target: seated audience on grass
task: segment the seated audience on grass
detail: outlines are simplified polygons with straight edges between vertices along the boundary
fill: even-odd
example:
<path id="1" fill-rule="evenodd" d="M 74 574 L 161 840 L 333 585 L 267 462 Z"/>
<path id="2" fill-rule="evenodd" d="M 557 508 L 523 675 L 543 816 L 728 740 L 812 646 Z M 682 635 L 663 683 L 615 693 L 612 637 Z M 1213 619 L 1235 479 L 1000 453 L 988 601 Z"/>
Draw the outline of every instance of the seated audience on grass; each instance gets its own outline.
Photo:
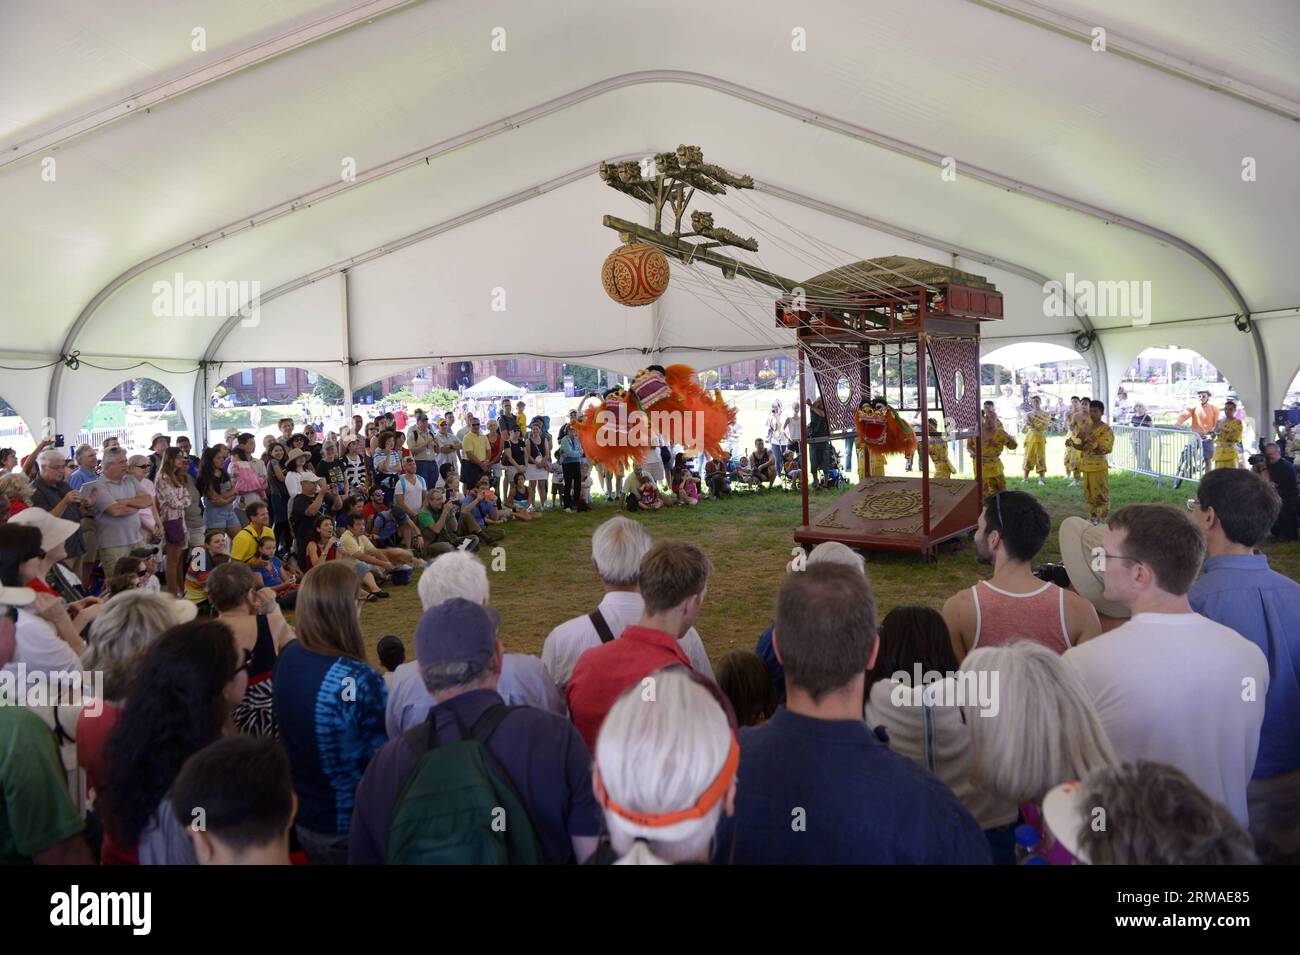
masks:
<path id="1" fill-rule="evenodd" d="M 782 469 L 785 477 L 793 489 L 798 489 L 801 476 L 801 471 L 797 457 L 794 452 L 786 451 L 783 456 L 782 463 Z"/>
<path id="2" fill-rule="evenodd" d="M 564 717 L 529 706 L 508 708 L 497 690 L 505 654 L 497 636 L 500 616 L 480 601 L 454 598 L 426 610 L 414 632 L 417 662 L 428 692 L 439 701 L 424 721 L 392 740 L 374 757 L 357 790 L 349 859 L 354 864 L 496 861 L 564 863 L 585 861 L 595 850 L 601 821 L 592 788 L 590 753 Z M 462 770 L 453 780 L 438 778 L 443 766 L 456 771 L 450 757 L 425 756 L 432 748 L 471 737 L 481 742 L 507 779 L 488 787 L 483 797 L 506 809 L 507 826 L 494 826 L 495 814 L 457 811 L 466 803 L 457 791 L 476 782 Z M 446 555 L 434 563 L 452 559 L 458 555 Z"/>
<path id="3" fill-rule="evenodd" d="M 990 849 L 976 821 L 942 782 L 881 742 L 863 720 L 865 676 L 877 654 L 874 598 L 864 572 L 856 568 L 822 561 L 786 575 L 777 598 L 773 646 L 784 667 L 788 703 L 763 725 L 742 729 L 739 735 L 744 780 L 737 790 L 735 816 L 720 823 L 714 861 L 726 863 L 761 864 L 989 863 Z"/>
<path id="4" fill-rule="evenodd" d="M 230 628 L 240 649 L 249 653 L 248 684 L 244 698 L 233 714 L 234 725 L 241 731 L 253 735 L 275 736 L 276 730 L 272 702 L 272 676 L 278 656 L 287 644 L 296 638 L 294 631 L 279 612 L 272 591 L 263 587 L 261 577 L 245 564 L 231 561 L 214 569 L 206 583 L 209 600 L 218 612 L 218 618 Z"/>
<path id="5" fill-rule="evenodd" d="M 364 592 L 368 601 L 391 596 L 380 588 L 366 562 L 346 559 L 338 540 L 333 536 L 334 522 L 330 516 L 322 514 L 315 519 L 312 537 L 305 548 L 307 572 L 315 567 L 344 558 L 343 563 L 353 571 L 358 579 L 358 585 Z"/>
<path id="6" fill-rule="evenodd" d="M 275 595 L 277 604 L 283 609 L 291 610 L 295 608 L 298 585 L 298 574 L 291 569 L 285 567 L 280 557 L 276 556 L 276 540 L 263 538 L 260 545 L 260 565 L 254 568 L 261 579 L 263 587 L 271 590 Z"/>
<path id="7" fill-rule="evenodd" d="M 629 502 L 636 504 L 641 510 L 658 510 L 666 504 L 672 503 L 672 499 L 663 492 L 649 474 L 640 474 L 639 479 L 639 489 L 637 495 Z"/>
<path id="8" fill-rule="evenodd" d="M 341 563 L 323 563 L 306 572 L 299 593 L 295 619 L 297 638 L 282 649 L 274 675 L 273 705 L 281 742 L 290 758 L 299 807 L 294 831 L 312 864 L 345 864 L 356 787 L 375 752 L 388 740 L 384 725 L 387 691 L 382 677 L 367 664 L 354 573 Z"/>
<path id="9" fill-rule="evenodd" d="M 210 607 L 206 592 L 206 582 L 209 575 L 215 567 L 230 560 L 228 552 L 229 546 L 229 538 L 226 531 L 220 528 L 213 528 L 204 531 L 203 547 L 192 548 L 186 570 L 185 587 L 185 597 L 194 603 L 202 610 Z"/>
<path id="10" fill-rule="evenodd" d="M 716 683 L 729 701 L 736 716 L 737 724 L 742 727 L 762 725 L 775 713 L 778 703 L 768 671 L 762 660 L 754 652 L 735 650 L 727 653 L 719 661 L 716 671 Z"/>
<path id="11" fill-rule="evenodd" d="M 275 540 L 275 534 L 270 525 L 270 514 L 268 505 L 263 500 L 252 500 L 244 509 L 249 522 L 231 536 L 230 553 L 232 560 L 246 564 L 255 569 L 260 565 L 260 541 L 265 540 Z"/>
<path id="12" fill-rule="evenodd" d="M 1032 495 L 1019 491 L 1004 491 L 985 497 L 974 537 L 977 560 L 993 566 L 993 577 L 962 590 L 947 600 L 943 610 L 958 662 L 979 646 L 1002 646 L 1028 639 L 1060 654 L 1102 632 L 1096 609 L 1083 597 L 1034 576 L 1032 562 L 1051 533 L 1051 519 L 1043 505 Z"/>
<path id="13" fill-rule="evenodd" d="M 704 479 L 709 495 L 715 498 L 730 494 L 731 490 L 728 474 L 723 462 L 716 459 L 711 459 L 706 463 Z"/>
<path id="14" fill-rule="evenodd" d="M 641 562 L 654 543 L 642 524 L 622 516 L 616 516 L 602 523 L 592 536 L 591 551 L 593 567 L 605 594 L 592 612 L 575 617 L 556 627 L 548 635 L 543 646 L 542 659 L 556 684 L 562 691 L 566 688 L 579 659 L 587 650 L 615 639 L 644 616 L 645 604 L 639 590 Z M 692 625 L 680 640 L 681 649 L 685 651 L 692 669 L 712 680 L 714 675 L 700 635 Z"/>
<path id="15" fill-rule="evenodd" d="M 772 452 L 765 447 L 762 439 L 755 439 L 755 450 L 751 456 L 752 475 L 755 481 L 760 482 L 766 480 L 770 488 L 774 484 L 778 474 L 777 462 Z"/>
<path id="16" fill-rule="evenodd" d="M 428 489 L 424 481 L 418 474 L 415 459 L 407 458 L 403 463 L 403 472 L 394 485 L 393 507 L 398 516 L 403 547 L 409 550 L 413 549 L 418 527 L 417 521 Z"/>
<path id="17" fill-rule="evenodd" d="M 420 576 L 417 587 L 422 609 L 426 611 L 451 599 L 460 598 L 484 605 L 489 604 L 489 584 L 486 566 L 474 554 L 458 551 L 437 557 Z M 542 660 L 535 656 L 517 653 L 505 653 L 496 690 L 507 704 L 514 706 L 532 706 L 563 716 L 567 716 L 567 708 L 562 694 Z M 386 721 L 389 737 L 395 737 L 424 721 L 435 701 L 427 690 L 418 665 L 414 660 L 398 665 L 392 676 Z"/>
<path id="18" fill-rule="evenodd" d="M 1080 863 L 1099 865 L 1243 865 L 1257 862 L 1249 834 L 1224 806 L 1211 800 L 1185 774 L 1173 766 L 1147 761 L 1095 768 L 1085 779 L 1056 786 L 1044 799 L 1044 816 L 1054 838 Z M 1097 808 L 1105 811 L 1105 825 L 1097 825 Z"/>
<path id="19" fill-rule="evenodd" d="M 712 564 L 697 546 L 683 541 L 660 541 L 647 550 L 639 565 L 639 590 L 644 606 L 640 619 L 619 632 L 616 639 L 603 642 L 581 653 L 565 689 L 571 717 L 589 748 L 593 748 L 600 725 L 615 700 L 625 689 L 655 671 L 678 662 L 691 667 L 691 659 L 680 644 L 697 618 L 705 596 Z"/>
<path id="20" fill-rule="evenodd" d="M 480 478 L 477 484 L 468 489 L 460 506 L 463 528 L 467 533 L 471 532 L 483 542 L 489 544 L 499 542 L 504 536 L 503 530 L 497 526 L 505 521 L 499 515 L 494 502 L 489 496 L 491 492 L 487 476 Z"/>
<path id="21" fill-rule="evenodd" d="M 89 624 L 102 609 L 102 601 L 95 596 L 75 596 L 86 591 L 79 581 L 66 567 L 66 544 L 78 532 L 77 522 L 54 517 L 41 508 L 31 507 L 12 517 L 10 524 L 35 528 L 40 534 L 40 547 L 45 552 L 39 562 L 21 568 L 19 575 L 25 585 L 41 594 L 62 596 L 69 615 L 78 631 L 84 633 Z M 151 589 L 158 589 L 155 584 Z"/>
<path id="22" fill-rule="evenodd" d="M 107 778 L 105 761 L 108 741 L 119 722 L 130 690 L 145 654 L 166 630 L 194 620 L 196 613 L 195 605 L 191 602 L 164 595 L 135 590 L 112 598 L 90 629 L 88 649 L 81 659 L 81 669 L 103 673 L 103 699 L 85 705 L 77 724 L 76 737 L 77 761 L 85 772 L 88 792 L 101 792 Z M 101 852 L 101 864 L 137 864 L 136 850 L 119 846 L 111 830 L 105 829 Z"/>
<path id="23" fill-rule="evenodd" d="M 389 700 L 391 705 L 392 697 L 393 674 L 406 660 L 406 649 L 400 637 L 392 634 L 385 636 L 378 641 L 376 647 L 376 654 L 384 671 L 383 678 L 389 691 Z M 390 733 L 390 737 L 395 734 Z"/>
<path id="24" fill-rule="evenodd" d="M 654 674 L 655 696 L 648 702 L 639 685 L 630 687 L 616 700 L 602 726 L 595 751 L 594 787 L 605 816 L 613 864 L 644 865 L 708 862 L 720 818 L 733 814 L 739 751 L 732 722 L 712 687 L 684 666 L 672 666 Z"/>
<path id="25" fill-rule="evenodd" d="M 521 470 L 513 474 L 513 489 L 507 500 L 512 519 L 528 521 L 540 519 L 543 515 L 532 508 L 528 501 L 528 483 L 525 475 Z"/>
<path id="26" fill-rule="evenodd" d="M 169 629 L 145 652 L 130 687 L 128 703 L 108 741 L 105 755 L 106 779 L 97 804 L 105 827 L 124 855 L 136 850 L 141 864 L 193 864 L 195 860 L 185 826 L 177 821 L 168 802 L 169 791 L 186 758 L 234 729 L 230 715 L 242 700 L 247 681 L 247 655 L 237 648 L 229 627 L 218 621 L 196 621 Z"/>
<path id="27" fill-rule="evenodd" d="M 82 834 L 84 824 L 68 793 L 68 779 L 49 729 L 39 716 L 22 706 L 0 706 L 0 824 L 0 865 L 36 864 L 47 865 L 91 864 L 93 860 Z M 31 606 L 37 596 L 30 588 L 0 586 L 0 666 L 7 666 L 16 653 L 15 624 L 18 609 Z"/>
<path id="28" fill-rule="evenodd" d="M 1144 759 L 1171 764 L 1184 771 L 1212 799 L 1224 803 L 1243 826 L 1248 826 L 1247 789 L 1256 761 L 1269 684 L 1268 660 L 1260 649 L 1237 632 L 1193 611 L 1187 595 L 1201 566 L 1205 546 L 1203 533 L 1180 508 L 1151 504 L 1127 506 L 1112 514 L 1104 540 L 1105 597 L 1132 608 L 1131 620 L 1065 655 L 1089 694 L 1119 758 L 1129 762 Z"/>
<path id="29" fill-rule="evenodd" d="M 318 480 L 310 465 L 310 456 L 302 449 L 293 449 L 286 459 L 286 488 L 289 494 L 288 509 L 295 547 L 294 555 L 300 566 L 306 566 L 306 546 L 313 539 L 316 519 L 324 513 L 326 491 L 324 482 Z"/>
<path id="30" fill-rule="evenodd" d="M 973 743 L 973 763 L 969 778 L 976 790 L 1020 807 L 1021 817 L 1042 835 L 1041 801 L 1048 790 L 1061 782 L 1077 779 L 1096 768 L 1117 763 L 1115 752 L 1093 705 L 1075 673 L 1056 653 L 1030 640 L 1004 647 L 984 647 L 972 652 L 962 664 L 960 678 L 967 689 L 964 709 Z M 1012 851 L 998 835 L 990 834 L 997 862 L 1009 862 Z M 1046 859 L 1053 864 L 1070 864 L 1072 858 L 1062 849 L 1048 846 Z M 985 696 L 973 704 L 969 698 L 972 693 Z"/>
<path id="31" fill-rule="evenodd" d="M 971 784 L 973 749 L 970 721 L 981 717 L 972 700 L 963 710 L 958 692 L 961 681 L 947 626 L 940 612 L 925 606 L 899 606 L 890 611 L 881 623 L 876 663 L 867 673 L 865 719 L 870 728 L 884 727 L 890 749 L 936 774 L 953 792 L 989 837 L 996 861 L 1010 862 L 1013 845 L 1012 829 L 1018 817 L 1016 802 L 997 798 Z"/>
<path id="32" fill-rule="evenodd" d="M 297 808 L 297 799 L 293 791 L 289 759 L 275 742 L 236 734 L 213 743 L 186 759 L 171 790 L 170 805 L 175 819 L 187 832 L 195 861 L 201 865 L 290 865 L 290 831 Z M 194 824 L 201 818 L 202 826 Z"/>
<path id="33" fill-rule="evenodd" d="M 856 569 L 865 576 L 866 572 L 864 559 L 861 555 L 842 543 L 835 541 L 826 541 L 814 547 L 805 559 L 805 565 L 826 562 L 836 563 Z M 783 667 L 773 647 L 772 634 L 774 628 L 770 627 L 760 635 L 754 651 L 764 663 L 770 675 L 778 704 L 784 704 L 786 699 L 786 686 Z"/>
<path id="34" fill-rule="evenodd" d="M 372 569 L 388 574 L 401 567 L 410 568 L 417 563 L 415 556 L 408 550 L 401 548 L 383 548 L 375 546 L 365 532 L 365 516 L 359 509 L 351 512 L 341 519 L 341 523 L 344 528 L 339 543 L 345 555 L 368 564 Z"/>
<path id="35" fill-rule="evenodd" d="M 71 615 L 73 610 L 56 595 L 31 584 L 38 581 L 44 586 L 38 575 L 46 554 L 41 548 L 42 534 L 36 527 L 11 521 L 0 526 L 0 583 L 7 587 L 24 587 L 36 591 L 35 601 L 17 610 L 15 636 L 17 648 L 13 661 L 3 668 L 17 675 L 19 662 L 24 665 L 29 679 L 36 674 L 79 670 L 78 658 L 87 648 L 80 629 Z"/>
<path id="36" fill-rule="evenodd" d="M 1203 528 L 1208 546 L 1203 574 L 1192 584 L 1188 597 L 1192 610 L 1239 633 L 1263 651 L 1268 661 L 1269 683 L 1257 757 L 1247 792 L 1250 826 L 1260 860 L 1265 863 L 1300 862 L 1300 716 L 1300 584 L 1270 569 L 1268 558 L 1254 549 L 1268 534 L 1281 506 L 1275 488 L 1242 469 L 1216 469 L 1202 477 L 1193 503 L 1193 520 Z"/>
<path id="37" fill-rule="evenodd" d="M 424 506 L 417 519 L 423 545 L 422 550 L 426 555 L 434 556 L 460 549 L 465 539 L 458 532 L 459 524 L 459 510 L 456 503 L 447 499 L 443 487 L 438 486 L 428 492 Z"/>

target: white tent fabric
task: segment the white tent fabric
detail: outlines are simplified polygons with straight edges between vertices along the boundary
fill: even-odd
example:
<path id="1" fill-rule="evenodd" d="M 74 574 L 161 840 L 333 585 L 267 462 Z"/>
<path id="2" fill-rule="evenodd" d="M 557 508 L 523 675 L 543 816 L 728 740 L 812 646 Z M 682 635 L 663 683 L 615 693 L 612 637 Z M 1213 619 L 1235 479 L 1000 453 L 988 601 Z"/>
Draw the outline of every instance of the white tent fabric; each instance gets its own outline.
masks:
<path id="1" fill-rule="evenodd" d="M 496 376 L 491 376 L 464 390 L 465 397 L 477 399 L 485 398 L 520 397 L 525 394 L 524 390 Z"/>
<path id="2" fill-rule="evenodd" d="M 980 363 L 997 365 L 1014 370 L 1058 362 L 1079 361 L 1083 358 L 1073 349 L 1047 342 L 1019 342 L 997 348 L 982 355 Z"/>
<path id="3" fill-rule="evenodd" d="M 858 259 L 899 253 L 951 264 L 987 276 L 1005 294 L 1005 321 L 987 326 L 986 350 L 1029 339 L 1072 347 L 1079 332 L 1098 333 L 1086 357 L 1104 388 L 1147 346 L 1178 344 L 1210 357 L 1255 408 L 1279 402 L 1300 363 L 1300 277 L 1292 252 L 1300 199 L 1293 177 L 1300 150 L 1300 7 L 1290 0 L 1229 4 L 1206 0 L 830 0 L 798 7 L 772 0 L 644 5 L 463 0 L 176 0 L 8 0 L 0 6 L 0 315 L 6 335 L 1 393 L 29 421 L 81 422 L 97 399 L 123 379 L 150 376 L 170 387 L 191 424 L 216 381 L 247 366 L 296 365 L 355 388 L 418 364 L 483 357 L 553 357 L 629 373 L 652 361 L 712 366 L 791 348 L 791 336 L 773 326 L 770 291 L 674 264 L 671 289 L 650 308 L 622 309 L 602 293 L 597 269 L 618 238 L 599 223 L 603 213 L 643 218 L 645 210 L 598 181 L 596 163 L 699 144 L 709 160 L 754 176 L 757 189 L 701 203 L 721 225 L 760 238 L 759 264 L 797 280 Z M 1049 314 L 1046 282 L 1151 284 L 1144 314 L 1112 314 L 1100 292 L 1081 316 Z M 260 311 L 241 324 L 238 296 L 189 316 L 159 296 L 178 276 L 181 283 L 260 283 Z M 1093 28 L 1105 28 L 1105 51 L 1094 50 Z"/>

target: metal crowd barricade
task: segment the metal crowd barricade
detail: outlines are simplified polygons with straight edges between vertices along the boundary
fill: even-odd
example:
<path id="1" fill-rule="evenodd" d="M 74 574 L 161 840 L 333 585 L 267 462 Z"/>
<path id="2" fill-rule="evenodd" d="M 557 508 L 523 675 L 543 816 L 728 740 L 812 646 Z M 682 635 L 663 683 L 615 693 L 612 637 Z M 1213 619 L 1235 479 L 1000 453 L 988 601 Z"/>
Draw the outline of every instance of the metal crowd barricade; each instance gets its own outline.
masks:
<path id="1" fill-rule="evenodd" d="M 1115 423 L 1111 428 L 1116 437 L 1109 461 L 1112 468 L 1155 477 L 1159 483 L 1169 480 L 1175 488 L 1183 481 L 1198 482 L 1206 471 L 1200 437 L 1188 430 L 1165 427 L 1137 427 Z"/>

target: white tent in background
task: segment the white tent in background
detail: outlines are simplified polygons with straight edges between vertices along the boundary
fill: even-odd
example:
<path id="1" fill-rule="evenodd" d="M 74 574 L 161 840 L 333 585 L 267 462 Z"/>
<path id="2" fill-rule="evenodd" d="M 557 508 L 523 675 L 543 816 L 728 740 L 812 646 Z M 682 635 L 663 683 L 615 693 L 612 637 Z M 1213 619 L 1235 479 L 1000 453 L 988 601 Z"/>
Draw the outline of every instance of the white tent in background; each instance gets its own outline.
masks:
<path id="1" fill-rule="evenodd" d="M 1016 371 L 1026 368 L 1066 361 L 1087 362 L 1084 358 L 1071 348 L 1048 342 L 1021 342 L 999 347 L 982 356 L 980 364 L 997 365 Z"/>
<path id="2" fill-rule="evenodd" d="M 463 393 L 463 397 L 477 399 L 510 397 L 515 398 L 521 397 L 526 394 L 525 390 L 496 376 L 491 376 L 466 389 Z"/>
<path id="3" fill-rule="evenodd" d="M 605 213 L 644 221 L 645 207 L 600 182 L 596 165 L 699 144 L 707 160 L 753 177 L 755 189 L 695 198 L 691 207 L 760 245 L 739 258 L 797 280 L 882 254 L 920 257 L 985 275 L 1004 295 L 1004 320 L 988 328 L 990 339 L 1079 345 L 1104 396 L 1144 348 L 1173 341 L 1209 356 L 1255 408 L 1279 404 L 1300 363 L 1300 269 L 1293 267 L 1300 198 L 1293 173 L 1300 150 L 1300 9 L 1294 1 L 1121 0 L 827 0 L 794 8 L 782 0 L 711 3 L 657 0 L 649 30 L 644 5 L 601 1 L 303 0 L 179 3 L 150 0 L 6 0 L 0 4 L 0 328 L 4 334 L 0 392 L 33 427 L 48 416 L 69 431 L 121 380 L 148 375 L 170 388 L 190 427 L 202 427 L 212 386 L 230 374 L 265 365 L 303 367 L 353 390 L 419 365 L 484 358 L 546 359 L 597 366 L 625 376 L 652 362 L 708 368 L 791 350 L 793 333 L 775 326 L 771 290 L 674 262 L 669 290 L 651 307 L 623 308 L 604 295 L 598 269 L 619 238 L 600 223 Z M 1070 289 L 1076 307 L 1062 311 L 1044 303 L 1048 282 Z M 1106 53 L 1092 50 L 1096 23 L 1106 25 Z M 196 25 L 211 46 L 194 49 Z"/>

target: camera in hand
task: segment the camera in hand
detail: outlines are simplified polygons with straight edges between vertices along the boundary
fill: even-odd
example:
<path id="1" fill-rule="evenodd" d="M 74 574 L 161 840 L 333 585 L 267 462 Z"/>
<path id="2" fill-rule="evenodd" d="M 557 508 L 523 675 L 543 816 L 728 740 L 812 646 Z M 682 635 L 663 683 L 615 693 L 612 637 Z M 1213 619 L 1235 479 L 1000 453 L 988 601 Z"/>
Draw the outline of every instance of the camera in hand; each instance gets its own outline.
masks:
<path id="1" fill-rule="evenodd" d="M 56 434 L 55 436 L 54 447 L 60 448 L 65 446 L 65 436 L 62 434 Z"/>
<path id="2" fill-rule="evenodd" d="M 1067 589 L 1071 586 L 1068 572 L 1065 566 L 1059 563 L 1044 563 L 1035 568 L 1034 576 L 1041 580 L 1055 584 L 1063 589 Z"/>

